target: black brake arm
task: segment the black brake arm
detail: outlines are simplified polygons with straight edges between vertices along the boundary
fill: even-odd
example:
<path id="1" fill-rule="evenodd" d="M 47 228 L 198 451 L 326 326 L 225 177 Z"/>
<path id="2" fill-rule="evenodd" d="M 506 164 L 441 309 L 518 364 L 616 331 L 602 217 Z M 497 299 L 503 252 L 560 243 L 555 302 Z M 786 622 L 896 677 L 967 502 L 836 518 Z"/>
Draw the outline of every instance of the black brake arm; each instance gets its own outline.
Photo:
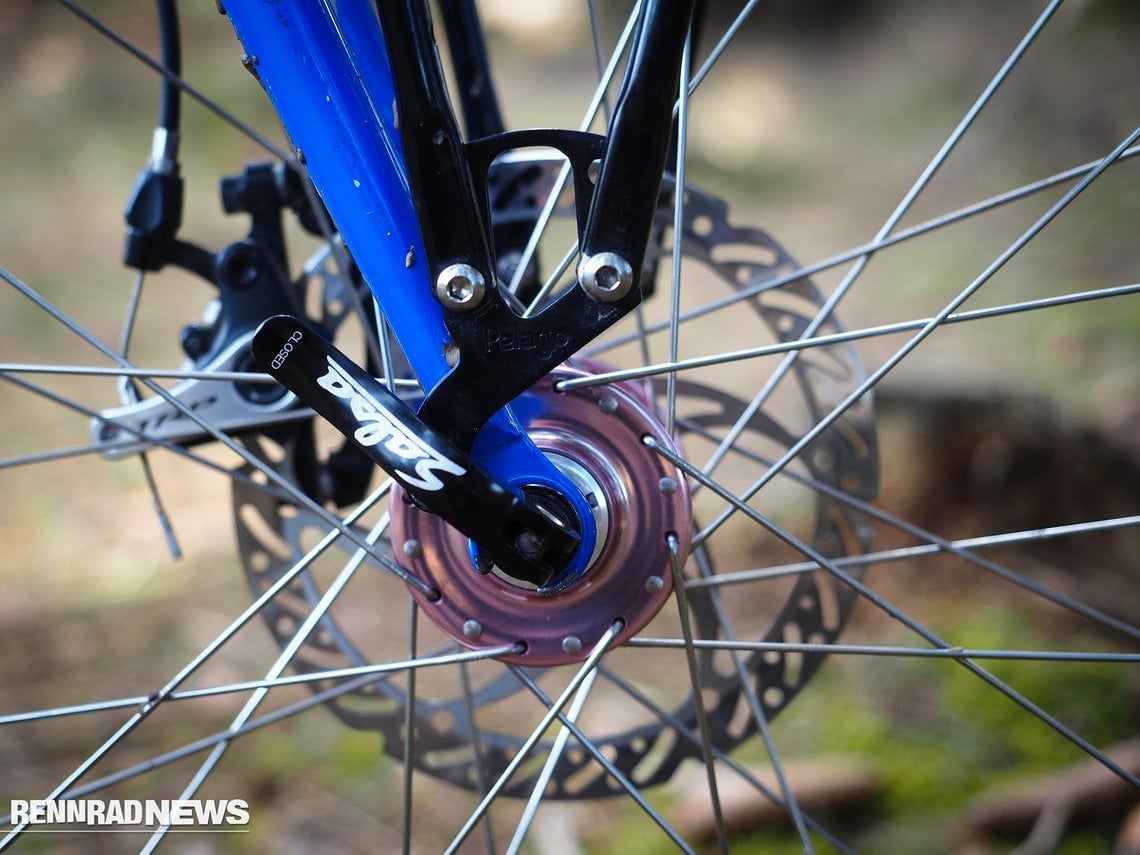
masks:
<path id="1" fill-rule="evenodd" d="M 641 299 L 640 276 L 669 147 L 681 57 L 696 0 L 646 0 L 604 151 L 596 187 L 589 186 L 585 169 L 575 170 L 576 191 L 590 195 L 588 215 L 580 226 L 583 259 L 610 254 L 620 257 L 630 270 L 630 286 L 614 299 L 598 300 L 579 287 L 568 291 L 534 318 L 520 318 L 492 284 L 474 310 L 445 312 L 445 322 L 456 349 L 456 366 L 430 391 L 418 414 L 422 420 L 462 449 L 469 449 L 481 427 L 494 413 L 638 305 Z M 486 214 L 451 105 L 439 63 L 426 3 L 421 0 L 385 0 L 377 3 L 390 51 L 405 160 L 414 197 L 427 202 L 420 208 L 420 224 L 432 283 L 453 264 L 469 265 L 487 283 L 496 283 Z"/>

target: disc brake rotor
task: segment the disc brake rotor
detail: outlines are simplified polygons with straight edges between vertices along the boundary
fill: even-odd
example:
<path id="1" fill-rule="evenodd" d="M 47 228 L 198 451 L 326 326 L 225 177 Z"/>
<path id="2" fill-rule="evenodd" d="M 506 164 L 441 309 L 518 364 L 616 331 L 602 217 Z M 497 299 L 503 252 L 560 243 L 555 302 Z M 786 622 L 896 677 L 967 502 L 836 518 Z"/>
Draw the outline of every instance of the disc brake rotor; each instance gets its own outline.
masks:
<path id="1" fill-rule="evenodd" d="M 682 454 L 689 444 L 716 442 L 735 426 L 740 434 L 736 461 L 763 468 L 768 462 L 752 448 L 789 448 L 798 437 L 777 414 L 708 384 L 679 381 L 676 387 L 679 414 L 675 437 L 667 434 L 643 384 L 629 382 L 556 393 L 552 383 L 539 384 L 520 404 L 534 442 L 596 503 L 602 542 L 581 582 L 547 601 L 507 577 L 477 573 L 466 540 L 437 519 L 391 497 L 391 542 L 380 542 L 397 560 L 444 592 L 439 602 L 420 601 L 419 608 L 452 642 L 476 648 L 524 640 L 528 652 L 509 661 L 541 669 L 579 660 L 616 617 L 625 621 L 622 639 L 642 630 L 669 598 L 672 572 L 664 535 L 672 531 L 684 545 L 701 520 L 692 520 L 685 479 L 640 441 L 645 434 Z M 525 689 L 515 674 L 500 665 L 424 687 L 415 695 L 416 738 L 410 758 L 418 770 L 469 788 L 507 766 L 527 736 L 493 724 L 487 711 Z M 840 491 L 866 500 L 877 493 L 879 463 L 869 398 L 852 406 L 803 453 L 796 477 L 811 485 L 812 549 L 832 559 L 868 550 L 871 528 L 860 514 L 835 496 Z M 683 239 L 687 259 L 700 262 L 735 293 L 794 271 L 793 261 L 763 230 L 731 226 L 725 203 L 689 188 Z M 319 519 L 249 483 L 234 480 L 234 507 L 240 552 L 252 592 L 260 593 L 287 573 L 325 529 Z M 698 744 L 675 737 L 678 729 L 696 732 L 696 701 L 690 694 L 647 723 L 592 736 L 597 746 L 639 787 L 667 781 L 683 759 L 701 756 Z M 300 648 L 291 664 L 300 672 L 355 666 L 406 656 L 407 638 L 387 638 L 387 654 L 376 648 L 377 615 L 398 605 L 390 578 L 372 603 L 354 602 L 367 616 L 333 612 Z M 822 570 L 798 575 L 783 591 L 766 630 L 750 635 L 750 640 L 834 643 L 854 603 L 854 594 Z M 865 376 L 851 348 L 832 344 L 802 354 L 788 374 L 806 416 L 813 423 L 839 403 Z M 756 732 L 748 692 L 734 669 L 709 651 L 699 655 L 705 705 L 715 747 L 727 751 Z M 382 732 L 387 752 L 403 758 L 406 697 L 404 679 L 381 677 L 326 702 L 345 724 Z M 825 654 L 770 651 L 742 657 L 746 675 L 769 718 L 785 707 L 823 663 Z M 799 337 L 825 301 L 809 279 L 799 278 L 745 299 L 777 342 Z M 592 798 L 623 790 L 584 750 L 562 754 L 549 785 L 548 798 Z M 273 637 L 283 648 L 323 594 L 318 572 L 302 572 L 263 612 Z M 286 478 L 315 463 L 326 481 L 337 476 L 317 452 L 312 430 L 297 429 L 269 443 L 251 435 L 247 445 Z M 688 597 L 696 635 L 719 638 L 718 607 L 710 588 L 694 587 Z M 707 544 L 694 550 L 685 569 L 689 575 L 714 575 L 720 570 Z M 528 794 L 539 772 L 517 773 L 507 792 Z M 586 363 L 559 369 L 552 381 L 599 368 Z M 817 330 L 821 335 L 840 330 L 831 317 Z M 557 166 L 536 161 L 553 182 Z M 318 681 L 311 687 L 318 693 L 336 684 Z M 538 208 L 543 194 L 530 194 Z"/>

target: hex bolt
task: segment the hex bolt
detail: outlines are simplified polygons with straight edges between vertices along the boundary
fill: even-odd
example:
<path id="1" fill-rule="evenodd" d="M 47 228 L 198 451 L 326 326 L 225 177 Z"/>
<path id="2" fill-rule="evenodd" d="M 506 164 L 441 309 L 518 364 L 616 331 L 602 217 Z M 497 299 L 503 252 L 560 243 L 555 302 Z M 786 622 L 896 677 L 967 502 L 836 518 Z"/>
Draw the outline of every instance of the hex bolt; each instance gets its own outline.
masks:
<path id="1" fill-rule="evenodd" d="M 402 550 L 406 557 L 415 559 L 423 556 L 423 550 L 421 542 L 415 539 L 408 539 L 403 543 Z"/>
<path id="2" fill-rule="evenodd" d="M 662 577 L 654 575 L 647 578 L 644 584 L 645 591 L 650 594 L 656 594 L 661 592 L 664 588 L 664 581 Z"/>
<path id="3" fill-rule="evenodd" d="M 516 540 L 516 546 L 521 553 L 529 557 L 535 557 L 542 551 L 546 544 L 545 540 L 538 534 L 530 530 L 525 530 L 519 534 Z"/>
<path id="4" fill-rule="evenodd" d="M 613 252 L 601 252 L 583 258 L 577 268 L 579 282 L 590 297 L 600 302 L 612 302 L 620 300 L 628 294 L 633 284 L 633 269 L 625 258 Z"/>
<path id="5" fill-rule="evenodd" d="M 469 264 L 457 263 L 446 266 L 438 275 L 435 286 L 435 293 L 440 302 L 451 311 L 464 312 L 474 309 L 481 303 L 486 293 L 486 282 L 482 274 Z"/>
<path id="6" fill-rule="evenodd" d="M 471 640 L 477 639 L 483 633 L 483 627 L 479 622 L 473 619 L 469 619 L 464 622 L 462 630 L 465 637 Z"/>
<path id="7" fill-rule="evenodd" d="M 565 653 L 573 655 L 579 653 L 582 648 L 582 644 L 579 638 L 572 636 L 566 636 L 562 642 L 562 648 Z"/>
<path id="8" fill-rule="evenodd" d="M 679 484 L 673 477 L 665 476 L 658 481 L 658 488 L 660 492 L 666 495 L 672 495 L 677 491 Z"/>

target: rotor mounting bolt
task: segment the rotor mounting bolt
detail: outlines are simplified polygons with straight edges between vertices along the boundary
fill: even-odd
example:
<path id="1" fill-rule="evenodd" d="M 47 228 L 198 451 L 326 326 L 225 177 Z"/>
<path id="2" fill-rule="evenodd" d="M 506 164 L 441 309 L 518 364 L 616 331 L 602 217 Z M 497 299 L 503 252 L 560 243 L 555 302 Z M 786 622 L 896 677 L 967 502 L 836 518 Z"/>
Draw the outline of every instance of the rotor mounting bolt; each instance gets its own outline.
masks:
<path id="1" fill-rule="evenodd" d="M 473 266 L 463 263 L 447 265 L 438 275 L 435 286 L 435 293 L 440 302 L 447 308 L 453 311 L 464 312 L 474 309 L 481 303 L 486 293 L 486 282 L 484 276 Z"/>
<path id="2" fill-rule="evenodd" d="M 610 395 L 606 395 L 599 400 L 599 407 L 606 415 L 611 415 L 617 411 L 619 405 L 617 399 Z"/>
<path id="3" fill-rule="evenodd" d="M 679 484 L 673 477 L 665 476 L 659 479 L 658 488 L 662 494 L 671 495 L 677 491 Z"/>
<path id="4" fill-rule="evenodd" d="M 590 297 L 600 302 L 612 302 L 620 300 L 628 294 L 633 284 L 633 271 L 629 261 L 614 252 L 601 252 L 583 258 L 576 269 L 580 283 Z"/>
<path id="5" fill-rule="evenodd" d="M 415 539 L 408 539 L 403 543 L 402 550 L 405 556 L 409 558 L 420 558 L 423 554 L 423 550 L 421 542 Z"/>
<path id="6" fill-rule="evenodd" d="M 464 622 L 462 629 L 464 636 L 469 639 L 474 640 L 478 638 L 483 633 L 483 627 L 479 622 L 473 619 L 469 619 Z"/>
<path id="7" fill-rule="evenodd" d="M 562 642 L 562 648 L 565 653 L 573 655 L 581 651 L 582 647 L 582 644 L 579 638 L 574 636 L 566 636 Z"/>
<path id="8" fill-rule="evenodd" d="M 661 576 L 652 575 L 647 578 L 644 584 L 644 588 L 647 593 L 654 594 L 661 592 L 664 588 L 664 581 Z"/>

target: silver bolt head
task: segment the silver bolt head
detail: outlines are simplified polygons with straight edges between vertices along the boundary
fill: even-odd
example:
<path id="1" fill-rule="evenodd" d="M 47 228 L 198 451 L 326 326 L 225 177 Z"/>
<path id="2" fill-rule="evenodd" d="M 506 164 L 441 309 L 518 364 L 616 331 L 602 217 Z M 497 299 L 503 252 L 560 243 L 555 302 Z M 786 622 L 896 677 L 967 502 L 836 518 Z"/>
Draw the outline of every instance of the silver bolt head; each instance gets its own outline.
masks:
<path id="1" fill-rule="evenodd" d="M 465 637 L 472 640 L 476 639 L 483 633 L 483 627 L 479 622 L 473 619 L 469 619 L 463 623 L 462 631 Z"/>
<path id="2" fill-rule="evenodd" d="M 565 653 L 573 655 L 581 651 L 582 645 L 580 639 L 574 636 L 568 636 L 562 640 L 562 648 Z"/>
<path id="3" fill-rule="evenodd" d="M 652 594 L 660 593 L 664 588 L 665 584 L 663 578 L 659 576 L 654 575 L 647 578 L 644 585 L 646 592 Z"/>
<path id="4" fill-rule="evenodd" d="M 417 539 L 408 539 L 403 543 L 402 550 L 405 556 L 409 558 L 417 558 L 422 556 L 423 552 L 422 544 Z"/>
<path id="5" fill-rule="evenodd" d="M 457 263 L 446 266 L 438 275 L 435 286 L 435 293 L 440 302 L 447 308 L 453 311 L 469 311 L 477 307 L 482 301 L 486 293 L 486 282 L 483 276 L 476 268 L 464 263 Z"/>
<path id="6" fill-rule="evenodd" d="M 578 265 L 577 272 L 580 284 L 590 297 L 600 302 L 613 302 L 621 299 L 629 293 L 633 283 L 633 269 L 625 258 L 613 252 L 601 252 L 583 258 Z"/>

